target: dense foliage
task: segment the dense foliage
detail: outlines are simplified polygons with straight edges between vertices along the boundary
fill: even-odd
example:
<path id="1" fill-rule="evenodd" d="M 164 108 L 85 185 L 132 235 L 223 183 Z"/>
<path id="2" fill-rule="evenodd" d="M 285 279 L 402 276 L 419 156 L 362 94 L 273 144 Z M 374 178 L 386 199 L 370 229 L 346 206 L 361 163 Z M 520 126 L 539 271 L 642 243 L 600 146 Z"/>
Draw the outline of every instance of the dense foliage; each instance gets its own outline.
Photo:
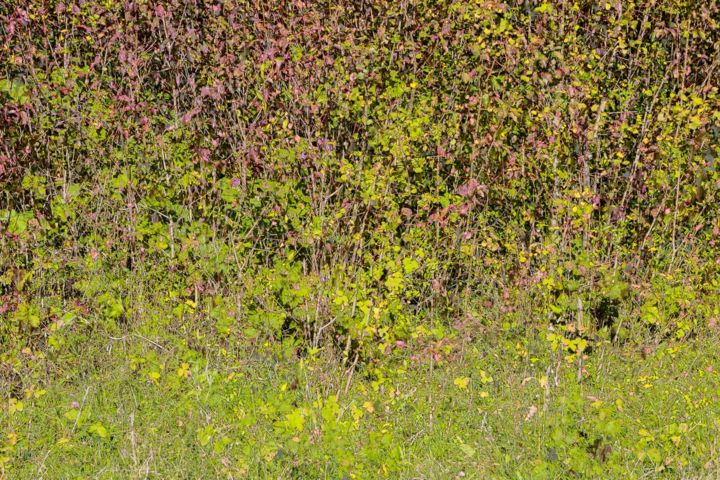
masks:
<path id="1" fill-rule="evenodd" d="M 21 397 L 36 366 L 23 360 L 23 350 L 42 351 L 59 371 L 65 371 L 84 342 L 100 329 L 115 338 L 132 331 L 170 343 L 192 363 L 209 349 L 241 344 L 272 345 L 304 359 L 324 350 L 345 369 L 363 368 L 371 379 L 382 379 L 382 359 L 398 351 L 439 362 L 455 354 L 464 340 L 488 331 L 535 332 L 581 376 L 588 353 L 601 344 L 633 345 L 684 340 L 712 331 L 720 317 L 720 3 L 673 0 L 590 1 L 366 0 L 261 2 L 247 0 L 79 1 L 0 2 L 0 382 L 6 399 Z M 518 355 L 528 359 L 526 340 L 517 344 Z"/>
<path id="2" fill-rule="evenodd" d="M 133 313 L 135 292 L 121 299 L 97 272 L 170 274 L 167 291 L 225 305 L 221 329 L 248 325 L 275 336 L 288 329 L 317 346 L 331 332 L 359 341 L 404 340 L 419 326 L 418 315 L 484 296 L 499 304 L 518 288 L 530 295 L 536 311 L 521 321 L 542 322 L 548 305 L 560 316 L 597 290 L 607 303 L 629 294 L 645 322 L 684 336 L 707 314 L 691 300 L 717 290 L 720 113 L 717 79 L 719 5 L 676 2 L 554 3 L 509 5 L 495 2 L 307 2 L 250 5 L 246 2 L 164 3 L 111 2 L 43 3 L 4 6 L 2 131 L 4 310 L 11 312 L 1 334 L 47 328 L 48 318 L 79 300 L 107 309 L 111 320 Z M 621 282 L 643 284 L 628 293 Z"/>

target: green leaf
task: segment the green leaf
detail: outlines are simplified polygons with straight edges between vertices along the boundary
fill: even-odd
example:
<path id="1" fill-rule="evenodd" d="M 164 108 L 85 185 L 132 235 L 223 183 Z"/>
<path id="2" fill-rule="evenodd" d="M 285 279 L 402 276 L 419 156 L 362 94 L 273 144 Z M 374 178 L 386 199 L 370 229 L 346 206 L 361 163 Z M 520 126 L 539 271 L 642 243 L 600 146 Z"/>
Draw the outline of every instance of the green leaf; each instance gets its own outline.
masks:
<path id="1" fill-rule="evenodd" d="M 404 258 L 403 261 L 403 267 L 406 274 L 410 274 L 417 270 L 419 267 L 419 263 L 415 260 L 411 258 Z"/>
<path id="2" fill-rule="evenodd" d="M 200 428 L 196 430 L 196 437 L 201 446 L 203 447 L 207 446 L 210 442 L 215 432 L 212 426 L 209 425 L 204 428 Z"/>
<path id="3" fill-rule="evenodd" d="M 290 429 L 298 431 L 302 431 L 305 423 L 305 419 L 300 409 L 295 409 L 294 411 L 286 415 L 286 419 L 287 425 Z"/>
<path id="4" fill-rule="evenodd" d="M 644 322 L 652 325 L 657 324 L 660 318 L 660 313 L 658 307 L 654 305 L 644 305 L 641 309 L 641 318 Z"/>
<path id="5" fill-rule="evenodd" d="M 89 427 L 88 432 L 97 436 L 104 439 L 108 437 L 108 432 L 104 425 L 100 422 L 98 421 L 93 424 Z"/>
<path id="6" fill-rule="evenodd" d="M 27 229 L 29 221 L 34 217 L 33 212 L 24 212 L 18 213 L 11 210 L 7 230 L 10 233 L 18 235 L 24 233 Z"/>
<path id="7" fill-rule="evenodd" d="M 652 461 L 657 464 L 659 464 L 662 460 L 662 455 L 660 451 L 656 448 L 651 448 L 646 451 L 646 453 L 647 457 Z"/>
<path id="8" fill-rule="evenodd" d="M 476 451 L 472 446 L 468 445 L 458 436 L 456 438 L 458 445 L 460 449 L 466 456 L 470 457 L 474 457 L 476 453 Z"/>
<path id="9" fill-rule="evenodd" d="M 401 290 L 404 284 L 404 280 L 402 275 L 400 272 L 396 272 L 389 276 L 385 283 L 386 287 L 392 292 Z"/>

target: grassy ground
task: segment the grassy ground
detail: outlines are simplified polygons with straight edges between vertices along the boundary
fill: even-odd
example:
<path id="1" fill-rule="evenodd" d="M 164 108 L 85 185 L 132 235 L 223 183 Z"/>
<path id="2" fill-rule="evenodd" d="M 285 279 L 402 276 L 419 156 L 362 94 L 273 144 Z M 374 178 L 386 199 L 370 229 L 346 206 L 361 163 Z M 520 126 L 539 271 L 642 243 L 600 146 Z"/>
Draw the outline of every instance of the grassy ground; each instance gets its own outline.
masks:
<path id="1" fill-rule="evenodd" d="M 196 351 L 173 346 L 170 337 L 147 337 L 141 329 L 119 336 L 96 329 L 91 336 L 66 345 L 67 357 L 57 358 L 28 350 L 23 353 L 27 377 L 36 387 L 26 387 L 23 401 L 12 401 L 0 414 L 2 433 L 2 479 L 67 478 L 434 478 L 715 478 L 719 475 L 720 357 L 716 338 L 704 338 L 681 344 L 632 348 L 597 345 L 581 365 L 551 350 L 542 335 L 531 334 L 519 342 L 515 333 L 461 343 L 439 359 L 427 350 L 397 347 L 383 366 L 347 367 L 322 351 L 312 357 L 299 358 L 287 345 L 240 341 L 219 345 L 209 337 L 197 339 Z"/>

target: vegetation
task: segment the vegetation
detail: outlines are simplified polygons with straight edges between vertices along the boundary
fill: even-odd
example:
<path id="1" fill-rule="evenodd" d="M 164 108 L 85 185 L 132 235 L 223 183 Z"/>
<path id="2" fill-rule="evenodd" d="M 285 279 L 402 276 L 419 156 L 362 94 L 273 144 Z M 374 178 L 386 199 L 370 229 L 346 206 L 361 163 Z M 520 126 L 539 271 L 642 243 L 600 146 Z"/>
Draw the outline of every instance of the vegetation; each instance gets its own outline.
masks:
<path id="1" fill-rule="evenodd" d="M 129 0 L 29 1 L 0 3 L 0 361 L 0 478 L 715 478 L 720 474 L 719 417 L 720 227 L 720 3 L 677 0 L 581 1 L 384 0 L 372 1 Z"/>

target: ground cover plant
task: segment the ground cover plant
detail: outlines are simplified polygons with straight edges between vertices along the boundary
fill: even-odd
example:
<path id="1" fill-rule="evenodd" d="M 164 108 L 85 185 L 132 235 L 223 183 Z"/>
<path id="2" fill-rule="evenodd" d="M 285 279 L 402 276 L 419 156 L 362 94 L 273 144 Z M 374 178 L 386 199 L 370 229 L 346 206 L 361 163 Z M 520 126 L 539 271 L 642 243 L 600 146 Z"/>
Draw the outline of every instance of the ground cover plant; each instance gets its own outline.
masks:
<path id="1" fill-rule="evenodd" d="M 113 0 L 85 1 L 0 1 L 0 430 L 0 478 L 358 478 L 619 478 L 716 478 L 720 473 L 720 349 L 720 33 L 720 3 L 673 0 L 585 1 L 378 0 L 374 1 Z"/>

